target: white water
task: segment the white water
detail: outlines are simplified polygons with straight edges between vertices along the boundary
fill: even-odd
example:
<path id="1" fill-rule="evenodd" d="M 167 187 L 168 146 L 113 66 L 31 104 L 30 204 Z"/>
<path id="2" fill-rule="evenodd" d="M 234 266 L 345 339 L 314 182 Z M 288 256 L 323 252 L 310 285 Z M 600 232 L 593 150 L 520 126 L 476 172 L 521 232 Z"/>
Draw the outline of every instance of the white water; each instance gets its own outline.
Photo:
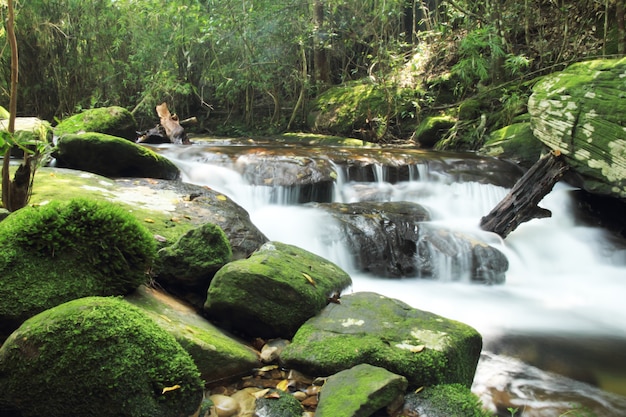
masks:
<path id="1" fill-rule="evenodd" d="M 356 272 L 338 238 L 329 234 L 331 220 L 328 216 L 309 207 L 271 203 L 267 201 L 289 201 L 289 196 L 275 196 L 281 190 L 268 187 L 247 185 L 238 173 L 227 167 L 176 161 L 183 171 L 186 182 L 208 186 L 227 195 L 249 211 L 254 224 L 270 239 L 296 245 L 329 259 L 350 273 L 353 279 L 353 291 L 372 291 L 401 300 L 414 307 L 436 313 L 474 326 L 485 336 L 521 331 L 574 333 L 596 335 L 626 336 L 626 306 L 623 289 L 626 278 L 626 253 L 612 246 L 602 230 L 595 228 L 576 226 L 572 219 L 567 185 L 559 184 L 539 205 L 552 211 L 552 218 L 533 220 L 523 224 L 503 241 L 496 236 L 478 229 L 479 218 L 491 210 L 509 190 L 494 186 L 475 183 L 411 182 L 392 184 L 381 181 L 374 183 L 348 183 L 339 178 L 334 198 L 342 202 L 354 202 L 363 188 L 387 201 L 413 201 L 428 208 L 435 223 L 460 231 L 472 233 L 506 253 L 510 265 L 504 285 L 485 286 L 460 282 L 452 282 L 444 277 L 439 281 L 416 279 L 381 279 Z"/>

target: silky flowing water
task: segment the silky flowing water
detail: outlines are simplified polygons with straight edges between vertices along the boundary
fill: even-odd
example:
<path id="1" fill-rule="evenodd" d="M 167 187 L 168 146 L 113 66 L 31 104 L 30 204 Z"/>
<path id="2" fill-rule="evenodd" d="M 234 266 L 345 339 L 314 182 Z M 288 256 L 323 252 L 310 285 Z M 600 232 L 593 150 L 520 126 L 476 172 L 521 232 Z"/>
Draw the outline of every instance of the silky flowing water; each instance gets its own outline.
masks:
<path id="1" fill-rule="evenodd" d="M 572 214 L 571 187 L 561 182 L 539 205 L 552 211 L 552 217 L 524 223 L 504 240 L 478 229 L 479 222 L 508 192 L 507 188 L 475 182 L 451 182 L 441 179 L 425 165 L 415 164 L 407 181 L 390 183 L 382 166 L 373 164 L 373 182 L 353 182 L 344 169 L 337 167 L 333 198 L 337 202 L 355 202 L 365 197 L 379 201 L 408 201 L 418 203 L 429 210 L 433 219 L 430 223 L 477 237 L 504 252 L 510 262 L 505 284 L 489 286 L 469 283 L 469 271 L 443 257 L 437 261 L 438 280 L 430 280 L 417 277 L 398 279 L 381 278 L 356 271 L 339 236 L 333 235 L 332 218 L 319 209 L 294 203 L 293 191 L 279 187 L 249 185 L 238 172 L 230 157 L 226 159 L 222 153 L 184 152 L 172 146 L 160 146 L 158 151 L 180 166 L 186 182 L 208 186 L 223 193 L 248 210 L 254 224 L 270 239 L 299 246 L 333 261 L 352 275 L 354 291 L 371 291 L 402 300 L 413 307 L 433 312 L 468 324 L 480 331 L 484 339 L 484 354 L 479 365 L 473 389 L 493 411 L 498 403 L 500 415 L 509 415 L 505 408 L 516 408 L 526 416 L 559 416 L 569 409 L 581 413 L 576 415 L 626 416 L 626 360 L 626 249 L 605 230 L 581 225 Z M 238 151 L 229 146 L 229 153 Z"/>

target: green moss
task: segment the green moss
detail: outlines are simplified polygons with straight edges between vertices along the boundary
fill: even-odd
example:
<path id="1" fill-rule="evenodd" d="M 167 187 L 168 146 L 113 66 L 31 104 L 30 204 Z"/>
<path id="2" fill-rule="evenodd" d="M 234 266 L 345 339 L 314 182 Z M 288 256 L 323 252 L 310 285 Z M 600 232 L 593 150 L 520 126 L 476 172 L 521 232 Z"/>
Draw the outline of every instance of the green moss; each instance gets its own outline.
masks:
<path id="1" fill-rule="evenodd" d="M 301 417 L 304 411 L 304 410 L 301 404 L 294 396 L 289 393 L 277 390 L 270 390 L 270 396 L 266 395 L 256 401 L 256 415 L 267 417 Z"/>
<path id="2" fill-rule="evenodd" d="M 451 417 L 493 417 L 493 414 L 483 409 L 482 404 L 477 396 L 472 393 L 468 387 L 458 384 L 451 384 L 447 385 L 438 385 L 426 388 L 417 393 L 412 393 L 406 396 L 405 401 L 405 410 L 408 409 L 421 415 L 437 415 Z"/>
<path id="3" fill-rule="evenodd" d="M 62 136 L 66 134 L 84 132 L 96 132 L 103 133 L 128 139 L 135 139 L 137 127 L 136 122 L 130 112 L 122 107 L 113 106 L 111 107 L 90 109 L 65 119 L 58 124 L 54 129 L 57 136 Z"/>
<path id="4" fill-rule="evenodd" d="M 532 166 L 540 157 L 542 153 L 546 148 L 534 135 L 529 122 L 524 123 L 518 123 L 507 126 L 492 133 L 479 152 L 486 155 L 512 160 L 517 162 L 526 167 Z"/>
<path id="5" fill-rule="evenodd" d="M 115 298 L 90 297 L 71 301 L 44 312 L 26 321 L 0 349 L 0 408 L 18 409 L 25 416 L 52 416 L 83 415 L 144 417 L 189 416 L 199 407 L 202 397 L 203 384 L 193 361 L 172 336 L 162 330 L 137 308 Z"/>
<path id="6" fill-rule="evenodd" d="M 115 295 L 128 293 L 147 280 L 146 273 L 155 255 L 156 246 L 153 237 L 136 219 L 120 208 L 110 203 L 80 198 L 66 202 L 54 201 L 38 207 L 27 207 L 13 213 L 0 223 L 0 247 L 5 248 L 0 257 L 0 322 L 0 337 L 15 329 L 23 320 L 46 309 L 72 299 L 92 295 Z"/>
<path id="7" fill-rule="evenodd" d="M 450 130 L 455 126 L 456 120 L 454 117 L 447 115 L 441 116 L 429 116 L 422 121 L 415 132 L 414 139 L 424 147 L 432 147 L 441 139 L 448 134 Z"/>

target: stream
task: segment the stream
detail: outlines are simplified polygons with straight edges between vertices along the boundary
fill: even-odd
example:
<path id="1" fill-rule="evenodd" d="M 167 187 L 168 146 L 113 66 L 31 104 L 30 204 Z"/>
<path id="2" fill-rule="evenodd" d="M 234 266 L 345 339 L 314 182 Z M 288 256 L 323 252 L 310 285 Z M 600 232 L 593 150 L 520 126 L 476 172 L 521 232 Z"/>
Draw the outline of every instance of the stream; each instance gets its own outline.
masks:
<path id="1" fill-rule="evenodd" d="M 539 205 L 552 211 L 552 218 L 533 220 L 521 225 L 504 240 L 478 228 L 479 221 L 508 193 L 508 187 L 447 175 L 424 161 L 425 156 L 417 151 L 404 151 L 402 158 L 410 167 L 407 178 L 392 177 L 382 164 L 371 163 L 371 175 L 355 180 L 349 168 L 336 162 L 333 155 L 346 151 L 333 148 L 308 150 L 330 160 L 334 181 L 330 198 L 333 202 L 382 201 L 406 201 L 418 203 L 429 210 L 434 225 L 476 236 L 505 253 L 509 263 L 505 284 L 481 285 L 470 282 L 469 272 L 444 257 L 437 260 L 438 279 L 411 277 L 395 279 L 377 277 L 357 271 L 340 236 L 333 235 L 332 218 L 323 211 L 299 202 L 293 191 L 266 179 L 266 185 L 253 184 L 242 172 L 242 158 L 249 158 L 249 146 L 226 143 L 208 147 L 198 143 L 188 146 L 154 145 L 154 149 L 178 165 L 186 182 L 210 187 L 228 196 L 248 211 L 254 224 L 270 239 L 298 246 L 331 260 L 349 273 L 354 281 L 351 291 L 371 291 L 402 300 L 413 307 L 433 312 L 471 325 L 483 334 L 484 348 L 472 389 L 491 410 L 508 417 L 515 408 L 521 416 L 626 416 L 626 303 L 624 285 L 626 278 L 626 245 L 603 229 L 583 225 L 573 214 L 572 186 L 560 182 Z M 282 147 L 271 148 L 271 154 L 280 154 Z"/>

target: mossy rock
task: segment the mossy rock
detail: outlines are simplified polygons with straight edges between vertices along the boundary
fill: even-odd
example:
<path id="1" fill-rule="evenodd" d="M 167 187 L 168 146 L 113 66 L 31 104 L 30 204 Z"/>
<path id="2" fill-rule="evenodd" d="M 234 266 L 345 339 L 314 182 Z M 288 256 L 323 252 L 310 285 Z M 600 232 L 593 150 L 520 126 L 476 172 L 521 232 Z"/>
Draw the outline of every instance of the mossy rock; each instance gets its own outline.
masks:
<path id="1" fill-rule="evenodd" d="M 330 304 L 317 315 L 302 325 L 293 338 L 292 343 L 283 350 L 280 358 L 283 365 L 288 368 L 298 369 L 311 375 L 329 375 L 363 363 L 385 368 L 391 372 L 406 377 L 411 387 L 416 387 L 450 383 L 458 383 L 471 387 L 482 346 L 482 339 L 479 333 L 470 326 L 424 311 L 415 309 L 400 301 L 372 293 L 364 292 L 351 294 L 341 297 L 340 304 Z"/>
<path id="2" fill-rule="evenodd" d="M 208 292 L 205 310 L 210 317 L 218 320 L 227 328 L 250 336 L 290 338 L 302 323 L 316 314 L 327 305 L 329 296 L 350 286 L 352 282 L 350 276 L 336 265 L 316 255 L 298 247 L 277 242 L 267 242 L 247 259 L 230 262 L 218 271 L 211 282 Z"/>
<path id="3" fill-rule="evenodd" d="M 161 249 L 157 252 L 157 258 L 152 272 L 158 282 L 171 292 L 181 297 L 201 309 L 204 304 L 211 279 L 220 268 L 232 260 L 232 250 L 227 236 L 219 226 L 211 223 L 207 223 L 186 233 L 176 242 L 172 245 Z"/>
<path id="4" fill-rule="evenodd" d="M 454 126 L 456 122 L 455 117 L 445 115 L 443 116 L 430 116 L 424 119 L 417 128 L 414 135 L 415 141 L 419 143 L 422 148 L 431 148 L 449 132 Z"/>
<path id="5" fill-rule="evenodd" d="M 527 168 L 528 168 L 538 161 L 542 153 L 547 149 L 534 135 L 529 122 L 513 124 L 492 132 L 488 139 L 479 151 L 480 154 L 511 160 Z"/>
<path id="6" fill-rule="evenodd" d="M 406 396 L 403 411 L 406 415 L 413 415 L 435 417 L 493 417 L 493 414 L 484 409 L 480 400 L 468 387 L 458 384 L 450 384 L 446 385 L 439 385 L 425 388 L 417 392 L 411 393 Z"/>
<path id="7" fill-rule="evenodd" d="M 0 339 L 4 339 L 26 319 L 51 307 L 76 298 L 95 295 L 121 295 L 132 291 L 147 280 L 147 272 L 155 255 L 156 245 L 153 236 L 130 214 L 111 203 L 79 198 L 66 202 L 54 201 L 41 206 L 27 207 L 13 213 L 0 223 L 0 247 L 4 248 L 0 255 Z"/>
<path id="8" fill-rule="evenodd" d="M 12 334 L 0 349 L 0 412 L 19 412 L 22 417 L 37 416 L 62 417 L 66 416 L 133 417 L 176 417 L 190 416 L 200 407 L 204 386 L 197 368 L 189 354 L 168 334 L 137 308 L 117 298 L 88 297 L 71 301 L 45 311 L 28 320 Z"/>
<path id="9" fill-rule="evenodd" d="M 152 288 L 141 286 L 138 290 L 125 297 L 126 301 L 140 308 L 148 315 L 163 329 L 172 335 L 191 356 L 198 368 L 203 379 L 209 384 L 236 375 L 243 375 L 252 373 L 253 369 L 260 366 L 257 352 L 247 345 L 224 332 L 199 315 L 193 308 L 163 291 Z"/>
<path id="10" fill-rule="evenodd" d="M 315 132 L 330 133 L 336 135 L 352 135 L 356 132 L 360 132 L 361 136 L 376 138 L 382 131 L 386 130 L 389 121 L 404 111 L 414 111 L 411 102 L 415 100 L 418 92 L 412 89 L 399 87 L 382 83 L 374 83 L 369 78 L 345 83 L 341 85 L 332 87 L 322 93 L 315 99 L 307 118 L 308 127 Z"/>
<path id="11" fill-rule="evenodd" d="M 623 96 L 626 89 L 626 58 L 618 59 L 595 60 L 574 64 L 562 71 L 542 78 L 534 87 L 528 102 L 528 110 L 531 115 L 531 125 L 534 135 L 550 149 L 559 151 L 564 157 L 569 166 L 584 179 L 583 188 L 590 192 L 609 195 L 620 198 L 626 198 L 626 131 L 623 125 L 626 112 L 626 101 Z"/>
<path id="12" fill-rule="evenodd" d="M 63 120 L 55 127 L 54 131 L 56 136 L 62 136 L 66 134 L 74 134 L 82 132 L 95 132 L 123 138 L 134 142 L 136 140 L 138 127 L 133 115 L 127 109 L 117 106 L 110 106 L 112 107 L 96 108 L 87 110 Z"/>
<path id="13" fill-rule="evenodd" d="M 329 377 L 323 386 L 319 396 L 319 403 L 315 413 L 315 417 L 369 417 L 379 410 L 389 406 L 404 395 L 407 385 L 407 380 L 402 376 L 390 372 L 383 368 L 365 364 L 361 364 L 340 372 Z"/>
<path id="14" fill-rule="evenodd" d="M 304 408 L 298 400 L 294 396 L 289 393 L 272 389 L 263 397 L 259 398 L 256 402 L 256 416 L 271 417 L 302 417 L 304 412 Z"/>
<path id="15" fill-rule="evenodd" d="M 180 172 L 176 165 L 167 159 L 148 148 L 117 137 L 98 133 L 67 134 L 59 139 L 53 155 L 57 160 L 57 166 L 91 172 L 110 177 L 156 178 L 161 179 L 174 180 L 180 178 Z"/>

